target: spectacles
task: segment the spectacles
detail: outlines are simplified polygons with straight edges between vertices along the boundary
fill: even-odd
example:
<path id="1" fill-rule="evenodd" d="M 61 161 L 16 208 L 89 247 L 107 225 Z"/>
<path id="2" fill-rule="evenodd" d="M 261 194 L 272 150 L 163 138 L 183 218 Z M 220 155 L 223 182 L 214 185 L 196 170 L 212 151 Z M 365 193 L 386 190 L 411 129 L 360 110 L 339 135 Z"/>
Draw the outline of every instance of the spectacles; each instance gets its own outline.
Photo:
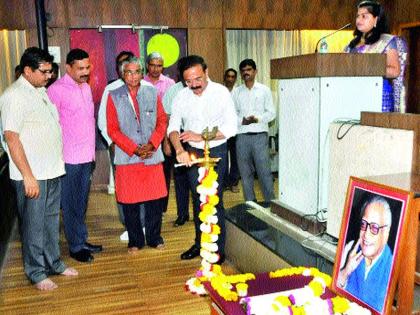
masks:
<path id="1" fill-rule="evenodd" d="M 370 231 L 373 235 L 377 235 L 381 229 L 388 226 L 388 225 L 379 226 L 379 224 L 375 223 L 370 223 L 363 219 L 362 218 L 360 228 L 362 231 L 366 231 L 369 225 Z"/>
<path id="2" fill-rule="evenodd" d="M 53 74 L 53 70 L 52 69 L 50 70 L 42 70 L 38 68 L 39 69 L 35 69 L 37 70 L 41 72 L 41 73 L 45 75 L 49 74 Z"/>
<path id="3" fill-rule="evenodd" d="M 202 77 L 196 77 L 198 78 L 189 79 L 185 80 L 185 82 L 189 87 L 193 85 L 194 84 L 202 84 L 204 82 L 204 78 Z"/>
<path id="4" fill-rule="evenodd" d="M 135 71 L 129 70 L 125 70 L 124 73 L 126 73 L 128 75 L 137 75 L 141 74 L 141 71 L 139 70 L 133 70 Z"/>

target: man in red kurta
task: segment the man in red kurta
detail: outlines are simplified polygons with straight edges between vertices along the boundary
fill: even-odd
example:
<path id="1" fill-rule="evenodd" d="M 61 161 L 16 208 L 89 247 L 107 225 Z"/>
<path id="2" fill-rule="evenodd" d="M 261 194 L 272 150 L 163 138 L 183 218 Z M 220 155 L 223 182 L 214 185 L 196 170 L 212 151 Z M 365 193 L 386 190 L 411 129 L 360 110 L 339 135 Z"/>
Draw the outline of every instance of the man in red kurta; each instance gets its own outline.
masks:
<path id="1" fill-rule="evenodd" d="M 121 72 L 125 85 L 111 92 L 107 104 L 107 126 L 109 136 L 116 145 L 114 162 L 116 166 L 115 182 L 117 199 L 122 205 L 129 238 L 128 248 L 130 252 L 134 252 L 145 246 L 145 239 L 143 234 L 139 209 L 140 205 L 144 203 L 145 211 L 145 225 L 146 241 L 149 246 L 162 249 L 164 243 L 161 236 L 162 208 L 159 199 L 167 195 L 165 181 L 162 164 L 163 156 L 160 145 L 165 135 L 167 124 L 167 118 L 157 91 L 154 87 L 139 85 L 142 77 L 140 60 L 134 56 L 121 64 Z"/>

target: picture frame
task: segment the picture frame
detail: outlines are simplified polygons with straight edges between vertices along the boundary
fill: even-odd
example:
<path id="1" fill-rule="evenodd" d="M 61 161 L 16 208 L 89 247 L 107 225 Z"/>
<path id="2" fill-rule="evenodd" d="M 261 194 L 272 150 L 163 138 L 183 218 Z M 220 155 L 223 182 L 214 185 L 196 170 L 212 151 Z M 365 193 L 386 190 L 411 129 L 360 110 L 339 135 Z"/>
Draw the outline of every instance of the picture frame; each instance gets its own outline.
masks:
<path id="1" fill-rule="evenodd" d="M 413 196 L 412 192 L 355 177 L 350 177 L 338 243 L 333 273 L 332 290 L 337 294 L 345 297 L 367 308 L 375 315 L 383 315 L 390 314 L 395 292 L 398 276 L 399 264 L 402 252 L 400 248 L 405 239 L 407 214 L 412 202 Z"/>

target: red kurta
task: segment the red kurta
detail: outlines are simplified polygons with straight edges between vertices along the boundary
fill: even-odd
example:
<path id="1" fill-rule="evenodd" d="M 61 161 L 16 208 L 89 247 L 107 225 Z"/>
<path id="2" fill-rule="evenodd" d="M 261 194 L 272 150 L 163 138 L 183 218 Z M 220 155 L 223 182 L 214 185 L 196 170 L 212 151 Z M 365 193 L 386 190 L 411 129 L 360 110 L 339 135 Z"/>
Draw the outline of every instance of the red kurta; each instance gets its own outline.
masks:
<path id="1" fill-rule="evenodd" d="M 146 165 L 143 163 L 123 165 L 116 165 L 115 184 L 117 200 L 122 203 L 134 203 L 157 199 L 167 195 L 165 180 L 162 163 L 154 165 Z M 119 127 L 118 115 L 111 96 L 109 96 L 107 103 L 107 130 L 110 137 L 117 146 L 130 156 L 134 154 L 137 144 L 121 131 Z M 160 98 L 158 98 L 157 105 L 157 117 L 155 129 L 148 142 L 152 144 L 156 150 L 163 139 L 166 132 L 167 124 L 167 116 L 163 108 Z M 141 113 L 137 112 L 139 107 L 138 102 L 136 98 L 137 91 L 129 91 L 135 107 L 138 118 Z"/>

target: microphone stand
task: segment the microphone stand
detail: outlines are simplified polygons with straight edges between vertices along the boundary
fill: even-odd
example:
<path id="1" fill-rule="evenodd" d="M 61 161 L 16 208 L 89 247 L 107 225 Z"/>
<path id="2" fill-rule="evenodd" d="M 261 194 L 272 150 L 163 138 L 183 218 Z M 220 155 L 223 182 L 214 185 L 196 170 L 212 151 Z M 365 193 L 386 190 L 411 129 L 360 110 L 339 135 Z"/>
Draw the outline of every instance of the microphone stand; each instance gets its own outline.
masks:
<path id="1" fill-rule="evenodd" d="M 349 23 L 345 25 L 333 32 L 326 35 L 322 37 L 317 41 L 316 46 L 315 53 L 318 53 L 318 46 L 321 41 L 326 38 L 338 32 L 351 26 L 351 23 Z"/>

